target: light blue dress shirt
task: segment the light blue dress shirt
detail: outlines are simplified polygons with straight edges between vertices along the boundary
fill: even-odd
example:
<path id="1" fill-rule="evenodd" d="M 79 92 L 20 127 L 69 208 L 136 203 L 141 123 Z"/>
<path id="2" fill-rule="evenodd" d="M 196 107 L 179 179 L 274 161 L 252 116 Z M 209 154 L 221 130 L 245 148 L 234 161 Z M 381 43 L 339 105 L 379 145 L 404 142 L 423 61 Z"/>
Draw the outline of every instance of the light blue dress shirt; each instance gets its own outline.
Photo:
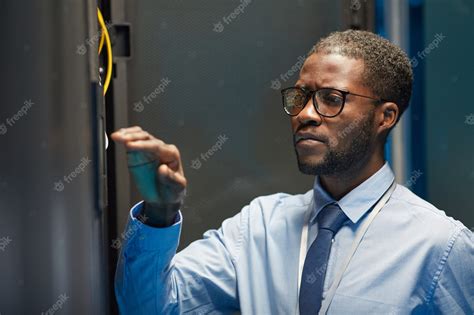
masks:
<path id="1" fill-rule="evenodd" d="M 310 211 L 310 223 L 308 245 L 316 238 L 317 229 L 316 214 L 327 204 L 334 201 L 321 186 L 317 176 L 313 189 L 301 195 L 279 193 L 255 198 L 236 215 L 224 221 L 219 229 L 207 231 L 202 238 L 176 254 L 183 218 L 180 212 L 174 225 L 166 228 L 155 228 L 144 225 L 135 218 L 141 207 L 141 202 L 132 208 L 124 239 L 115 280 L 116 297 L 122 314 L 229 314 L 240 309 L 243 315 L 263 315 L 296 314 L 298 299 L 298 272 L 300 244 L 305 215 Z M 460 222 L 448 216 L 401 185 L 397 185 L 390 199 L 373 221 L 345 272 L 327 313 L 330 314 L 474 314 L 474 234 Z M 383 167 L 337 202 L 350 220 L 336 234 L 329 257 L 323 296 L 325 296 L 351 245 L 357 231 L 376 202 L 390 186 L 395 176 L 386 162 Z"/>

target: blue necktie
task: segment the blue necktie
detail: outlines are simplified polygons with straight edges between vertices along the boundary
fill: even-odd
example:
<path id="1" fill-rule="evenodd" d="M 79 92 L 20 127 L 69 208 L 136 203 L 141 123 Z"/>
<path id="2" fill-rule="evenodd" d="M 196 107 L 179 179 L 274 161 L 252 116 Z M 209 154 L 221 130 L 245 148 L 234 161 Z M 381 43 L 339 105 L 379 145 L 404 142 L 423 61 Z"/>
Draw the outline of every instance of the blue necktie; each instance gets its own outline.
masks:
<path id="1" fill-rule="evenodd" d="M 307 253 L 303 269 L 299 298 L 299 307 L 301 315 L 316 315 L 321 307 L 323 287 L 332 241 L 334 236 L 348 218 L 337 204 L 333 203 L 324 207 L 317 216 L 318 228 L 318 233 L 316 238 L 310 247 Z"/>

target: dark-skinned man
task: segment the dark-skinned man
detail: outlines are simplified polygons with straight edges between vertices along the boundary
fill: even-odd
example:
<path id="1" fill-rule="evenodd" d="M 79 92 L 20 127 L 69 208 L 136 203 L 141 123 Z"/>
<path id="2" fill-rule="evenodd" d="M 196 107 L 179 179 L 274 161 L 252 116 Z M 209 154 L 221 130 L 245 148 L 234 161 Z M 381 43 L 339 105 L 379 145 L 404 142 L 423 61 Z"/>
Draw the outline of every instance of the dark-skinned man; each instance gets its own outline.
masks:
<path id="1" fill-rule="evenodd" d="M 224 221 L 219 229 L 207 231 L 201 239 L 176 254 L 182 223 L 185 217 L 180 211 L 187 185 L 178 148 L 154 137 L 138 127 L 121 129 L 111 136 L 128 149 L 148 152 L 158 158 L 157 179 L 159 202 L 143 201 L 132 208 L 128 228 L 137 231 L 123 245 L 116 275 L 116 293 L 121 312 L 127 314 L 227 314 L 239 309 L 243 315 L 298 314 L 474 314 L 474 234 L 461 223 L 394 182 L 393 172 L 384 158 L 384 146 L 387 136 L 409 104 L 412 85 L 412 72 L 409 60 L 403 51 L 383 38 L 369 32 L 348 30 L 333 33 L 318 42 L 306 60 L 295 85 L 281 90 L 284 110 L 289 115 L 299 169 L 302 173 L 315 176 L 314 187 L 304 194 L 294 195 L 279 193 L 255 198 L 236 215 Z"/>

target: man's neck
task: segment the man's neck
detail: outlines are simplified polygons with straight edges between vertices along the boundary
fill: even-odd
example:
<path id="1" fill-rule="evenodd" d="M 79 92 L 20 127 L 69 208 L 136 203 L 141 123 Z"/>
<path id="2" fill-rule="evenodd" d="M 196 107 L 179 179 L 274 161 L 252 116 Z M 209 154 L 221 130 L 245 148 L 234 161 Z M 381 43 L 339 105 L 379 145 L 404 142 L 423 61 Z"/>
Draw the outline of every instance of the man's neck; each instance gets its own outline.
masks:
<path id="1" fill-rule="evenodd" d="M 339 200 L 352 190 L 362 183 L 378 171 L 385 163 L 383 156 L 374 155 L 369 161 L 361 162 L 357 166 L 352 168 L 346 172 L 332 175 L 320 175 L 320 181 L 322 186 L 335 200 Z"/>

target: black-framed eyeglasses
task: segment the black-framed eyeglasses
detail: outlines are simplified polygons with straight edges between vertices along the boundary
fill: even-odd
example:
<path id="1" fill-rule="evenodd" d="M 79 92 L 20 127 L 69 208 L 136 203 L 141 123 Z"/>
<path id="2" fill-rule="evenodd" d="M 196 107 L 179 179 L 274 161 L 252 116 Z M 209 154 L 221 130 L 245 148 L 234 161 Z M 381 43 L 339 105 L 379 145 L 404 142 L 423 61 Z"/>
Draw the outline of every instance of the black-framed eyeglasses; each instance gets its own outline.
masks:
<path id="1" fill-rule="evenodd" d="M 379 98 L 379 99 L 333 88 L 323 88 L 315 90 L 311 90 L 300 87 L 289 87 L 281 90 L 284 110 L 289 116 L 295 116 L 299 114 L 307 104 L 310 98 L 312 97 L 313 104 L 316 110 L 321 116 L 328 117 L 334 117 L 341 113 L 345 104 L 346 98 L 349 94 L 374 100 L 378 102 L 387 102 L 383 99 Z"/>

